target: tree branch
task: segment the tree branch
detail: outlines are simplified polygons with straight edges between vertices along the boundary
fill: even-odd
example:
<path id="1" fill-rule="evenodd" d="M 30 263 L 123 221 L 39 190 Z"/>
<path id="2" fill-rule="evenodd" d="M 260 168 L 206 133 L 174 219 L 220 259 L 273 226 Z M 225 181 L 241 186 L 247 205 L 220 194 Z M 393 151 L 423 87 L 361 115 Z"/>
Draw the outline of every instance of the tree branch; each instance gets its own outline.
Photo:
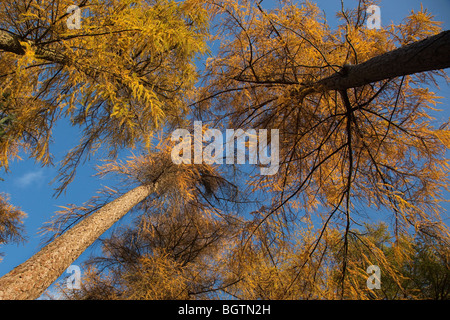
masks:
<path id="1" fill-rule="evenodd" d="M 358 87 L 386 79 L 409 75 L 416 73 L 444 69 L 450 67 L 450 29 L 439 34 L 397 49 L 375 57 L 361 64 L 350 66 L 346 66 L 345 72 L 339 72 L 317 82 L 317 84 L 329 90 L 343 90 L 351 88 Z"/>

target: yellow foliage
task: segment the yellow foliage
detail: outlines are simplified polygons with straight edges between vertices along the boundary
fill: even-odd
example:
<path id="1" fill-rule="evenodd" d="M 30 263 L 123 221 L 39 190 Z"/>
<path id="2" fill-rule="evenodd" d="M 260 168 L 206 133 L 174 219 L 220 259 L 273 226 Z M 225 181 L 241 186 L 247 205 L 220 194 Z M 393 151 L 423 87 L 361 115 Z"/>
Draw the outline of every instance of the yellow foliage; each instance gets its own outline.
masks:
<path id="1" fill-rule="evenodd" d="M 37 160 L 50 164 L 48 147 L 53 122 L 67 116 L 73 124 L 85 128 L 79 145 L 68 153 L 63 163 L 62 189 L 73 179 L 75 169 L 85 152 L 106 148 L 113 159 L 121 148 L 145 146 L 148 153 L 123 161 L 109 160 L 99 167 L 100 175 L 113 173 L 123 177 L 123 187 L 158 182 L 158 191 L 135 208 L 144 213 L 134 227 L 123 230 L 103 242 L 106 263 L 112 262 L 108 276 L 100 277 L 96 272 L 103 262 L 94 261 L 81 293 L 71 293 L 76 297 L 104 297 L 114 299 L 175 299 L 232 297 L 246 299 L 379 299 L 420 297 L 416 289 L 410 289 L 412 275 L 408 273 L 417 261 L 417 243 L 413 236 L 427 234 L 440 244 L 449 242 L 448 228 L 442 224 L 440 203 L 448 183 L 449 164 L 446 157 L 450 134 L 445 125 L 436 129 L 430 110 L 436 111 L 438 96 L 426 87 L 444 72 L 436 71 L 388 79 L 345 90 L 330 90 L 319 84 L 321 80 L 337 73 L 344 77 L 350 67 L 439 32 L 439 23 L 424 9 L 413 13 L 399 25 L 386 26 L 383 30 L 370 30 L 365 27 L 363 7 L 337 13 L 342 23 L 334 30 L 330 29 L 320 9 L 312 2 L 281 1 L 276 9 L 264 10 L 259 1 L 226 0 L 205 5 L 195 0 L 179 2 L 168 0 L 143 1 L 93 0 L 83 7 L 82 29 L 66 29 L 64 16 L 69 0 L 41 1 L 41 6 L 28 6 L 9 0 L 3 2 L 0 13 L 2 28 L 26 35 L 21 43 L 24 54 L 0 52 L 0 93 L 2 112 L 13 117 L 14 126 L 7 126 L 0 140 L 0 160 L 3 166 L 25 146 Z M 153 148 L 154 132 L 184 123 L 185 115 L 199 114 L 223 127 L 263 129 L 278 129 L 280 133 L 280 169 L 274 176 L 249 176 L 248 182 L 238 174 L 231 176 L 254 194 L 262 195 L 264 204 L 250 213 L 241 211 L 240 205 L 252 202 L 235 196 L 242 190 L 225 179 L 219 168 L 206 165 L 174 165 L 170 157 L 170 146 L 163 133 L 158 147 Z M 207 52 L 208 18 L 221 17 L 218 33 L 208 39 L 221 41 L 217 55 L 207 60 L 202 86 L 194 88 L 198 77 L 194 59 Z M 92 212 L 102 202 L 95 198 L 82 206 L 63 207 L 48 230 L 58 233 L 66 225 Z M 386 290 L 374 292 L 366 287 L 368 265 L 379 265 Z M 367 225 L 368 214 L 388 214 L 392 224 Z M 221 202 L 225 199 L 233 204 L 232 210 Z M 36 25 L 36 31 L 28 30 L 28 25 Z"/>
<path id="2" fill-rule="evenodd" d="M 27 4 L 14 1 L 3 1 L 0 5 L 0 19 L 2 29 L 19 35 L 26 34 L 20 42 L 24 55 L 17 55 L 4 51 L 0 55 L 1 93 L 7 92 L 10 100 L 8 113 L 13 114 L 20 125 L 9 128 L 7 135 L 11 141 L 24 142 L 34 157 L 46 164 L 50 164 L 49 145 L 52 125 L 61 117 L 70 117 L 73 125 L 86 127 L 79 146 L 74 152 L 68 153 L 63 165 L 61 182 L 63 189 L 71 179 L 78 160 L 100 143 L 113 155 L 122 147 L 134 147 L 143 141 L 148 146 L 152 132 L 169 123 L 180 121 L 186 113 L 185 96 L 195 83 L 197 75 L 194 63 L 196 58 L 207 51 L 206 43 L 208 16 L 205 7 L 200 1 L 190 0 L 181 3 L 169 0 L 137 1 L 95 0 L 84 2 L 79 6 L 82 12 L 81 29 L 68 29 L 66 9 L 74 2 L 69 0 L 47 1 Z M 14 148 L 2 141 L 0 162 L 7 168 L 8 160 L 16 155 Z M 30 133 L 31 137 L 23 137 L 24 132 Z"/>

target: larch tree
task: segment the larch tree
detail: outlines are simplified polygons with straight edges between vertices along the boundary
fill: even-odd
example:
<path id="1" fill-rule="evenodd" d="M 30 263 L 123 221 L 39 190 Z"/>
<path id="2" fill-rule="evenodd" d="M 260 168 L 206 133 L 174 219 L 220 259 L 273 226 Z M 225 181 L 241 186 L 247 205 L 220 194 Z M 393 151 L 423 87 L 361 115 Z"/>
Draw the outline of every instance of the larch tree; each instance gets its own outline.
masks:
<path id="1" fill-rule="evenodd" d="M 315 251 L 310 253 L 310 245 L 318 237 L 311 227 L 291 227 L 292 236 L 288 241 L 278 234 L 282 226 L 281 220 L 272 219 L 254 234 L 250 244 L 244 242 L 262 217 L 256 213 L 253 220 L 234 214 L 229 214 L 205 201 L 197 190 L 187 193 L 175 188 L 165 195 L 175 196 L 177 201 L 168 202 L 157 198 L 151 200 L 151 206 L 146 205 L 139 208 L 144 213 L 133 225 L 117 229 L 110 237 L 102 240 L 102 254 L 90 258 L 85 264 L 81 288 L 73 289 L 66 287 L 66 279 L 60 283 L 58 293 L 69 299 L 86 300 L 207 299 L 233 298 L 246 300 L 261 299 L 265 300 L 280 299 L 308 300 L 315 299 L 448 299 L 448 248 L 442 243 L 419 232 L 414 235 L 403 234 L 396 238 L 385 223 L 371 225 L 367 224 L 360 230 L 351 230 L 348 251 L 348 275 L 343 284 L 341 270 L 335 266 L 340 266 L 343 253 L 340 249 L 343 235 L 336 229 L 327 230 Z M 372 290 L 367 287 L 367 265 L 377 264 L 381 271 L 381 290 Z M 341 297 L 342 285 L 345 289 L 345 296 Z M 219 195 L 215 188 L 212 199 Z M 300 260 L 302 272 L 297 273 Z"/>
<path id="2" fill-rule="evenodd" d="M 366 27 L 368 1 L 359 1 L 357 8 L 341 10 L 338 14 L 341 24 L 333 31 L 318 7 L 310 1 L 296 3 L 281 0 L 277 8 L 265 10 L 258 1 L 230 1 L 217 3 L 216 10 L 223 16 L 218 27 L 221 41 L 217 55 L 209 60 L 205 72 L 204 81 L 194 105 L 199 116 L 215 125 L 227 128 L 278 129 L 280 133 L 279 152 L 280 166 L 277 174 L 271 176 L 251 175 L 248 182 L 253 191 L 270 195 L 260 211 L 262 218 L 248 238 L 256 237 L 259 229 L 276 217 L 285 221 L 285 226 L 278 231 L 278 236 L 288 236 L 291 223 L 312 219 L 318 231 L 307 246 L 310 251 L 294 269 L 299 278 L 306 271 L 315 251 L 319 249 L 329 229 L 337 230 L 341 236 L 339 265 L 342 289 L 338 297 L 348 297 L 348 283 L 354 275 L 351 271 L 350 239 L 354 227 L 368 220 L 365 211 L 389 212 L 395 236 L 400 239 L 401 234 L 416 230 L 432 229 L 432 235 L 450 244 L 448 228 L 443 222 L 441 202 L 448 187 L 449 164 L 446 155 L 450 141 L 448 122 L 439 123 L 430 115 L 437 110 L 438 96 L 428 88 L 440 77 L 447 79 L 443 69 L 450 67 L 450 31 L 441 31 L 439 25 L 425 9 L 410 14 L 402 23 L 372 30 Z M 266 255 L 274 255 L 279 245 L 274 245 Z M 288 296 L 291 288 L 288 282 L 283 292 Z"/>
<path id="3" fill-rule="evenodd" d="M 19 243 L 25 240 L 24 235 L 24 225 L 23 219 L 27 216 L 23 211 L 9 203 L 9 197 L 2 193 L 0 196 L 0 245 L 7 243 Z M 1 251 L 0 253 L 0 263 L 1 261 Z"/>
<path id="4" fill-rule="evenodd" d="M 176 175 L 163 186 L 158 187 L 163 191 L 153 197 L 149 197 L 136 208 L 135 222 L 131 225 L 116 229 L 110 238 L 101 240 L 102 248 L 102 256 L 93 258 L 89 261 L 79 290 L 68 290 L 64 284 L 60 288 L 62 293 L 71 299 L 210 299 L 216 297 L 218 292 L 232 285 L 223 276 L 222 269 L 224 253 L 234 242 L 245 225 L 244 220 L 229 209 L 235 206 L 237 191 L 235 185 L 222 178 L 217 169 L 206 165 L 181 165 L 185 169 L 176 171 Z M 149 163 L 143 158 L 136 158 L 125 163 L 111 162 L 102 167 L 102 174 L 115 173 L 132 180 L 140 179 L 133 168 L 146 167 L 153 169 L 154 164 Z M 59 213 L 60 222 L 66 225 L 66 217 L 84 215 L 87 206 L 69 208 Z"/>
<path id="5" fill-rule="evenodd" d="M 185 97 L 186 91 L 196 80 L 195 58 L 206 51 L 206 36 L 208 21 L 205 9 L 197 1 L 185 1 L 181 3 L 165 0 L 148 1 L 82 0 L 78 4 L 81 16 L 79 28 L 69 28 L 71 14 L 66 12 L 74 2 L 67 0 L 50 0 L 46 1 L 3 1 L 0 5 L 0 45 L 1 55 L 0 96 L 2 100 L 2 117 L 11 116 L 14 120 L 7 126 L 3 126 L 4 136 L 0 146 L 2 167 L 7 168 L 9 159 L 18 155 L 17 143 L 43 164 L 50 164 L 49 144 L 53 124 L 62 117 L 68 117 L 73 125 L 79 127 L 83 134 L 80 142 L 72 151 L 67 153 L 60 170 L 60 193 L 74 177 L 76 167 L 88 154 L 102 147 L 113 156 L 122 148 L 133 147 L 140 143 L 150 145 L 154 130 L 166 124 L 179 122 L 186 111 Z"/>
<path id="6" fill-rule="evenodd" d="M 121 149 L 139 146 L 150 149 L 155 131 L 172 124 L 181 123 L 187 110 L 185 100 L 196 79 L 195 58 L 206 52 L 206 40 L 208 17 L 204 6 L 198 1 L 179 2 L 162 0 L 149 1 L 81 0 L 73 7 L 74 3 L 68 0 L 49 0 L 45 1 L 3 1 L 0 5 L 0 109 L 1 115 L 0 160 L 2 168 L 8 170 L 8 161 L 19 156 L 19 152 L 24 151 L 44 165 L 51 164 L 52 158 L 49 148 L 52 136 L 52 127 L 59 119 L 68 118 L 73 126 L 80 128 L 82 135 L 78 145 L 67 153 L 60 168 L 58 196 L 74 178 L 76 168 L 87 157 L 101 148 L 114 158 Z M 155 191 L 156 180 L 148 181 L 146 185 L 138 186 L 103 208 L 99 212 L 68 232 L 0 280 L 0 299 L 35 299 L 98 237 L 133 207 Z M 80 23 L 70 27 L 69 19 L 79 13 L 82 17 Z M 9 218 L 6 232 L 14 231 L 15 216 Z M 69 12 L 70 6 L 78 12 Z"/>
<path id="7" fill-rule="evenodd" d="M 217 289 L 237 297 L 296 298 L 298 290 L 318 289 L 311 297 L 341 298 L 363 296 L 354 282 L 362 270 L 354 253 L 355 243 L 369 245 L 379 262 L 388 268 L 394 281 L 400 282 L 395 269 L 373 243 L 354 236 L 353 226 L 365 220 L 358 208 L 386 209 L 392 213 L 393 229 L 398 253 L 403 233 L 412 227 L 419 231 L 427 230 L 441 241 L 448 241 L 448 232 L 440 217 L 439 201 L 448 185 L 448 165 L 445 154 L 450 141 L 450 134 L 445 123 L 436 129 L 429 114 L 438 99 L 426 86 L 448 66 L 449 33 L 441 30 L 425 10 L 411 14 L 402 24 L 382 30 L 368 30 L 365 26 L 367 1 L 360 1 L 357 9 L 341 11 L 342 25 L 331 31 L 317 6 L 309 2 L 298 4 L 283 1 L 277 9 L 266 11 L 257 2 L 229 0 L 211 3 L 212 11 L 223 19 L 219 27 L 221 44 L 218 54 L 209 60 L 205 72 L 204 83 L 192 104 L 195 113 L 219 126 L 237 128 L 280 129 L 280 169 L 274 176 L 251 176 L 248 184 L 253 191 L 268 194 L 264 206 L 252 213 L 253 220 L 244 224 L 226 252 L 210 251 L 218 259 L 213 264 L 227 271 L 217 287 L 203 288 L 206 293 Z M 148 9 L 156 12 L 154 19 L 164 21 L 175 18 L 190 32 L 187 36 L 193 43 L 185 43 L 186 35 L 173 34 L 162 29 L 142 45 L 166 40 L 173 44 L 158 51 L 162 60 L 151 66 L 152 58 L 142 64 L 134 43 L 142 40 L 140 33 L 132 40 L 119 38 L 122 32 L 128 31 L 130 19 L 112 20 L 111 25 L 122 29 L 95 30 L 104 41 L 98 43 L 89 36 L 67 35 L 63 42 L 53 37 L 48 46 L 36 46 L 35 40 L 25 41 L 6 32 L 0 35 L 1 49 L 9 48 L 8 55 L 23 57 L 18 65 L 21 72 L 33 70 L 27 62 L 36 58 L 66 66 L 72 72 L 97 84 L 86 89 L 80 81 L 75 94 L 71 94 L 73 83 L 52 100 L 66 96 L 68 113 L 76 124 L 86 125 L 85 140 L 66 158 L 64 169 L 75 168 L 86 150 L 95 150 L 105 137 L 112 156 L 120 146 L 132 146 L 139 133 L 151 131 L 164 115 L 177 120 L 180 111 L 185 100 L 172 92 L 183 93 L 185 82 L 157 78 L 168 69 L 183 77 L 194 71 L 192 65 L 179 74 L 163 63 L 167 57 L 171 66 L 172 50 L 185 58 L 202 50 L 197 41 L 203 34 L 174 13 L 184 8 L 200 21 L 198 8 L 188 2 L 167 5 L 174 10 L 160 10 L 159 2 Z M 183 181 L 181 170 L 172 164 L 167 169 L 175 174 L 152 175 L 124 197 L 134 194 L 125 206 L 112 204 L 92 214 L 56 239 L 78 233 L 91 239 L 72 252 L 74 257 L 101 234 L 90 231 L 108 226 L 159 187 L 161 180 Z M 188 284 L 190 269 L 175 268 L 164 249 L 161 255 L 145 256 L 130 275 L 130 280 L 141 278 L 145 281 L 135 283 L 139 297 L 169 297 L 189 295 L 190 289 L 173 292 L 173 286 L 164 287 L 162 280 L 146 278 L 157 271 L 162 278 L 178 277 Z M 20 271 L 0 279 L 1 291 L 6 283 L 9 297 L 33 298 L 25 293 L 37 277 L 26 264 Z M 127 63 L 123 54 L 138 58 L 135 68 L 148 66 L 139 79 L 154 73 L 156 78 L 143 83 L 137 82 L 134 74 L 117 72 L 115 68 Z M 297 233 L 300 245 L 293 250 L 288 237 L 296 224 L 303 220 L 311 227 L 318 224 L 313 215 L 321 219 L 320 227 Z M 328 242 L 340 247 L 333 259 L 326 265 L 325 252 Z M 40 283 L 40 291 L 69 261 L 55 262 L 50 267 L 60 268 Z M 323 275 L 339 290 L 324 293 L 327 283 L 319 285 L 314 281 Z M 123 9 L 136 17 L 146 15 L 131 2 Z M 45 259 L 58 257 L 53 249 L 29 266 L 41 266 Z M 96 12 L 85 19 L 99 19 L 109 26 L 109 15 Z M 112 69 L 103 69 L 100 60 L 111 55 Z M 73 171 L 62 174 L 62 188 L 73 178 Z M 149 102 L 146 109 L 134 102 L 135 94 Z M 210 274 L 205 274 L 194 286 L 204 287 Z M 71 59 L 69 54 L 86 58 L 82 65 Z M 111 49 L 111 42 L 125 44 L 123 50 Z M 92 218 L 103 220 L 95 227 L 85 221 Z M 337 279 L 327 268 L 340 269 Z M 61 83 L 52 81 L 43 86 L 48 89 Z M 50 103 L 38 95 L 35 104 Z M 192 268 L 202 267 L 201 261 L 193 261 Z M 143 90 L 140 85 L 151 84 L 150 92 Z M 84 50 L 82 45 L 88 40 L 92 48 Z M 16 93 L 4 90 L 7 100 Z M 281 247 L 288 256 L 276 256 Z M 17 123 L 25 124 L 31 121 L 21 117 Z M 45 159 L 46 149 L 35 154 Z M 156 169 L 166 162 L 151 162 Z M 107 11 L 114 17 L 117 12 L 124 14 L 122 10 Z M 22 282 L 18 280 L 26 273 L 31 275 Z M 101 213 L 110 209 L 111 214 L 104 218 Z M 158 80 L 170 87 L 158 87 Z M 24 19 L 33 19 L 33 14 L 26 14 Z M 365 263 L 364 253 L 357 258 Z M 66 247 L 71 242 L 60 240 Z"/>
<path id="8" fill-rule="evenodd" d="M 219 15 L 220 47 L 218 54 L 208 61 L 203 84 L 192 106 L 202 120 L 211 121 L 215 127 L 280 129 L 280 170 L 273 176 L 250 175 L 248 185 L 254 193 L 264 193 L 265 200 L 259 209 L 239 216 L 241 226 L 227 235 L 227 246 L 219 249 L 203 274 L 215 273 L 216 281 L 197 293 L 188 286 L 204 279 L 189 271 L 206 265 L 192 259 L 187 265 L 174 263 L 172 253 L 183 249 L 185 245 L 172 244 L 160 254 L 160 243 L 148 245 L 148 225 L 117 234 L 104 241 L 104 256 L 92 260 L 81 291 L 68 292 L 69 297 L 76 299 L 107 299 L 212 298 L 231 297 L 241 299 L 399 299 L 432 298 L 425 279 L 418 284 L 413 273 L 426 273 L 427 269 L 416 266 L 427 257 L 417 249 L 410 230 L 418 237 L 428 234 L 440 244 L 432 253 L 429 264 L 433 268 L 448 257 L 449 229 L 443 224 L 439 204 L 443 192 L 448 186 L 448 164 L 444 154 L 449 145 L 449 134 L 446 122 L 435 126 L 430 115 L 436 104 L 436 96 L 426 86 L 445 74 L 440 70 L 450 66 L 448 31 L 440 32 L 438 25 L 425 10 L 411 14 L 402 24 L 382 30 L 367 30 L 365 9 L 369 3 L 361 0 L 357 9 L 339 12 L 343 24 L 335 32 L 329 29 L 318 8 L 310 2 L 299 4 L 283 1 L 278 9 L 265 12 L 256 1 L 223 1 L 214 5 Z M 357 227 L 369 220 L 363 211 L 377 208 L 391 214 L 392 236 L 386 225 Z M 383 271 L 383 291 L 368 290 L 366 268 L 374 263 Z M 172 233 L 159 233 L 157 224 L 151 237 L 182 239 L 176 231 L 181 220 L 172 223 Z M 441 290 L 447 276 L 445 265 L 435 273 L 439 279 L 430 287 L 435 291 Z M 181 280 L 182 286 L 160 286 L 168 278 Z M 101 273 L 105 265 L 112 265 L 105 274 Z M 240 172 L 235 179 L 244 180 Z"/>
<path id="9" fill-rule="evenodd" d="M 149 204 L 151 194 L 161 201 L 177 203 L 175 199 L 170 199 L 172 190 L 182 194 L 186 198 L 191 197 L 192 191 L 199 187 L 205 195 L 225 183 L 209 166 L 176 166 L 172 162 L 166 147 L 159 153 L 133 158 L 123 164 L 112 161 L 101 167 L 101 174 L 118 173 L 124 178 L 124 183 L 132 189 L 121 196 L 109 193 L 109 197 L 113 196 L 117 199 L 105 204 L 95 198 L 83 207 L 69 207 L 60 212 L 57 216 L 45 229 L 53 233 L 53 237 L 47 245 L 29 259 L 4 276 L 0 280 L 0 299 L 36 299 L 70 266 L 72 262 L 117 221 L 138 205 L 158 208 L 158 206 Z M 197 225 L 192 225 L 194 229 L 201 228 Z M 208 213 L 204 211 L 199 211 L 200 215 Z M 201 216 L 195 219 L 196 222 L 200 221 Z M 221 232 L 219 228 L 214 232 Z"/>

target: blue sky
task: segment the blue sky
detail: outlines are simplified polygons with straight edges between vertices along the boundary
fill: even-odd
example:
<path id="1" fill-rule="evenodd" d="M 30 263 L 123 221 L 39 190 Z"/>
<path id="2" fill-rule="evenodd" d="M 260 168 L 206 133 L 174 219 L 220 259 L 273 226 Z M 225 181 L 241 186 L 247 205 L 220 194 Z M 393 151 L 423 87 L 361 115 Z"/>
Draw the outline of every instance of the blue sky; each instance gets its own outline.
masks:
<path id="1" fill-rule="evenodd" d="M 91 161 L 79 167 L 76 178 L 68 188 L 66 193 L 57 198 L 53 197 L 55 185 L 49 184 L 58 172 L 55 167 L 42 167 L 22 154 L 23 160 L 11 162 L 10 172 L 0 174 L 5 181 L 0 181 L 0 191 L 10 195 L 10 201 L 13 205 L 21 207 L 28 215 L 25 221 L 26 233 L 28 241 L 22 245 L 8 245 L 0 246 L 0 252 L 4 253 L 3 259 L 0 263 L 0 276 L 2 276 L 29 258 L 39 250 L 42 239 L 37 233 L 39 228 L 58 210 L 58 206 L 65 206 L 72 203 L 79 205 L 88 200 L 104 185 L 116 187 L 112 181 L 95 177 L 95 166 L 98 162 L 95 156 L 91 157 Z M 392 22 L 398 23 L 410 13 L 412 9 L 416 11 L 420 9 L 421 0 L 384 0 L 380 2 L 382 25 L 386 26 Z M 54 128 L 53 144 L 50 149 L 54 156 L 54 162 L 57 163 L 67 151 L 76 145 L 79 137 L 79 131 L 71 127 L 66 123 L 60 123 Z M 435 19 L 443 22 L 442 29 L 450 30 L 450 0 L 429 0 L 422 2 L 425 8 L 435 15 Z M 340 10 L 341 4 L 340 0 L 317 0 L 319 7 L 325 11 L 328 21 L 333 28 L 336 22 L 335 13 Z M 441 90 L 438 95 L 444 97 L 439 108 L 446 110 L 441 114 L 442 120 L 447 120 L 450 115 L 449 103 L 450 99 L 450 86 L 441 82 Z M 74 264 L 80 264 L 84 258 L 95 250 L 99 254 L 99 248 L 94 246 L 82 255 Z M 357 4 L 357 0 L 344 0 L 345 7 L 352 7 Z M 270 8 L 272 1 L 264 0 L 263 5 Z"/>

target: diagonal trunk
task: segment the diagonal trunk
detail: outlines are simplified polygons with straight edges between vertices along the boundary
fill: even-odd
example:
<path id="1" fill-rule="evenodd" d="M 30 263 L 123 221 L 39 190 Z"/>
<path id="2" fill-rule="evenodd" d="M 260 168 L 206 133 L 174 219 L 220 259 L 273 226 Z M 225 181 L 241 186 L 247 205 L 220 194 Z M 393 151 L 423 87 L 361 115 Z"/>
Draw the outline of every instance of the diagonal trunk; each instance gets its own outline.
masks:
<path id="1" fill-rule="evenodd" d="M 341 71 L 317 82 L 317 84 L 328 90 L 337 90 L 339 91 L 351 88 L 358 87 L 382 80 L 423 72 L 448 68 L 450 67 L 450 31 L 448 30 L 438 34 L 388 52 L 375 57 L 357 65 L 349 66 L 344 67 Z"/>
<path id="2" fill-rule="evenodd" d="M 138 186 L 120 197 L 109 203 L 94 213 L 54 240 L 25 262 L 18 266 L 0 279 L 0 299 L 37 299 L 86 249 L 118 220 L 148 196 L 156 190 L 156 184 L 151 186 Z"/>

